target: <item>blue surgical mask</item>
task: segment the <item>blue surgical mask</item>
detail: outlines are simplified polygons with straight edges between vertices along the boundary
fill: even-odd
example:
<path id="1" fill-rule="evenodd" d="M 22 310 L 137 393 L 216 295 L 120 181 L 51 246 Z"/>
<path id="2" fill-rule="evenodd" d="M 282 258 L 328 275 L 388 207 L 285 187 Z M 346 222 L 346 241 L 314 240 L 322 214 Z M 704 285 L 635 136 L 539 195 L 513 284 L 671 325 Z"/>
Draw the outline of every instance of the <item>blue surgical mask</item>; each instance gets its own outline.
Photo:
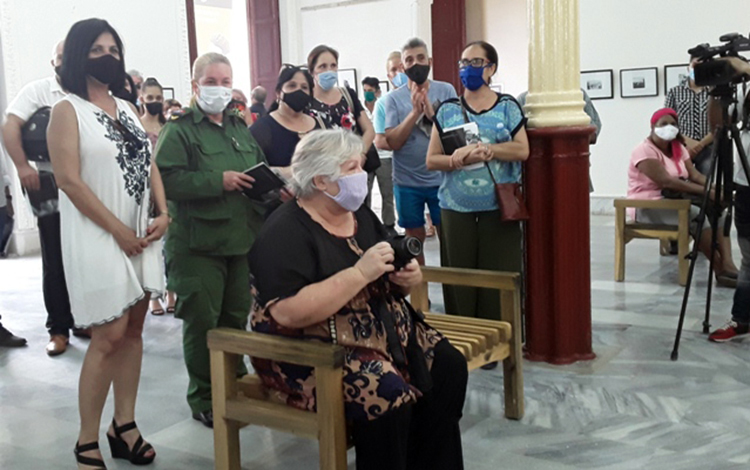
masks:
<path id="1" fill-rule="evenodd" d="M 695 70 L 692 66 L 690 67 L 689 68 L 689 77 L 691 81 L 695 82 Z"/>
<path id="2" fill-rule="evenodd" d="M 471 91 L 476 91 L 486 84 L 483 74 L 485 67 L 474 67 L 470 65 L 461 68 L 459 73 L 461 81 L 466 88 Z"/>
<path id="3" fill-rule="evenodd" d="M 333 88 L 337 84 L 338 80 L 338 73 L 334 71 L 323 72 L 318 74 L 317 79 L 318 77 L 318 83 L 323 90 L 327 91 Z"/>
<path id="4" fill-rule="evenodd" d="M 404 72 L 400 72 L 392 79 L 392 83 L 394 87 L 399 88 L 404 85 L 408 82 L 408 77 Z"/>
<path id="5" fill-rule="evenodd" d="M 339 188 L 339 193 L 333 196 L 324 191 L 324 194 L 335 201 L 342 208 L 351 212 L 355 212 L 361 207 L 365 200 L 368 192 L 367 173 L 363 171 L 359 171 L 345 176 L 341 176 L 337 181 Z"/>

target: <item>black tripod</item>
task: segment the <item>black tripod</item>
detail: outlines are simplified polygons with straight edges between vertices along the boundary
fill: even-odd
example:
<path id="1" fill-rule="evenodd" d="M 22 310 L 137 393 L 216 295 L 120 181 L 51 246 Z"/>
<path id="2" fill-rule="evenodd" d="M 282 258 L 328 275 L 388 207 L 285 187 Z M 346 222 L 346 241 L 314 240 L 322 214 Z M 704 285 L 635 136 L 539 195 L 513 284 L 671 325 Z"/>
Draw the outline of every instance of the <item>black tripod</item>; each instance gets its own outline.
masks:
<path id="1" fill-rule="evenodd" d="M 685 318 L 692 281 L 704 224 L 710 206 L 712 236 L 705 318 L 703 324 L 703 333 L 708 335 L 710 327 L 709 323 L 713 282 L 714 257 L 718 246 L 717 237 L 719 216 L 725 207 L 728 212 L 725 225 L 721 228 L 727 238 L 731 229 L 733 198 L 733 170 L 734 166 L 732 150 L 733 144 L 736 146 L 745 175 L 750 177 L 750 169 L 735 120 L 730 118 L 729 109 L 735 102 L 735 88 L 730 85 L 719 85 L 710 94 L 719 100 L 722 110 L 722 121 L 715 134 L 715 141 L 711 156 L 710 172 L 707 176 L 699 214 L 696 220 L 698 229 L 692 249 L 688 256 L 690 262 L 686 287 L 684 293 L 671 361 L 677 361 L 679 353 L 679 346 Z M 711 188 L 715 181 L 715 196 L 712 201 L 709 196 Z"/>

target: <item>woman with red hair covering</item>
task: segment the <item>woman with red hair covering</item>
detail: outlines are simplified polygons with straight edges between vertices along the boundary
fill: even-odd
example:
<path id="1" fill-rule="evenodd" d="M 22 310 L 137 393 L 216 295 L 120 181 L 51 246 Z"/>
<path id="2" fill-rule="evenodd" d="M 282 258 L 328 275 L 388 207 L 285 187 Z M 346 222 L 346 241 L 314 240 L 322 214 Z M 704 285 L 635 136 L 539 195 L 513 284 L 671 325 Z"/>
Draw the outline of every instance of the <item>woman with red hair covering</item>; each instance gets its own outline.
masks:
<path id="1" fill-rule="evenodd" d="M 688 198 L 694 201 L 690 213 L 692 236 L 697 237 L 698 224 L 696 220 L 700 211 L 699 205 L 707 178 L 698 172 L 693 165 L 678 126 L 678 117 L 676 111 L 670 108 L 664 108 L 653 114 L 651 121 L 651 135 L 632 151 L 628 172 L 628 199 L 638 199 L 657 200 L 667 198 Z M 736 287 L 738 270 L 732 259 L 730 239 L 723 234 L 725 216 L 721 215 L 719 219 L 717 238 L 719 247 L 714 260 L 714 273 L 719 284 L 728 287 Z M 629 209 L 629 217 L 641 223 L 668 225 L 678 225 L 677 212 L 672 210 L 652 209 Z M 701 228 L 703 232 L 699 248 L 704 255 L 710 256 L 712 235 L 708 214 Z M 708 196 L 713 200 L 716 196 L 713 187 Z"/>

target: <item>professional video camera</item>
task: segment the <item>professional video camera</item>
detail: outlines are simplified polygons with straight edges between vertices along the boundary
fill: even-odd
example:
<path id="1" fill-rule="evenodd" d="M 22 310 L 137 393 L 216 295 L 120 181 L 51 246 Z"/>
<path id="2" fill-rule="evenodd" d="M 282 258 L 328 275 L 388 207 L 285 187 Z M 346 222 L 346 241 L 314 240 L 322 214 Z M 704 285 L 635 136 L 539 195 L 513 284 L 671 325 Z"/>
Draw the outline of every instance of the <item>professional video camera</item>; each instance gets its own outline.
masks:
<path id="1" fill-rule="evenodd" d="M 750 50 L 750 39 L 737 33 L 725 34 L 719 39 L 725 44 L 718 46 L 703 44 L 689 50 L 691 57 L 698 58 L 701 62 L 694 67 L 694 81 L 697 86 L 712 87 L 710 91 L 713 101 L 721 110 L 721 122 L 716 125 L 712 150 L 710 170 L 706 177 L 700 212 L 696 219 L 698 227 L 702 227 L 709 211 L 712 230 L 709 276 L 703 325 L 703 333 L 709 334 L 712 285 L 711 273 L 713 272 L 715 256 L 718 245 L 717 238 L 719 215 L 726 209 L 728 216 L 723 227 L 724 235 L 729 237 L 734 201 L 734 170 L 733 147 L 735 147 L 744 173 L 750 179 L 750 167 L 737 124 L 736 117 L 729 111 L 737 102 L 737 84 L 750 80 L 746 72 L 736 68 L 736 59 L 748 61 L 738 53 Z M 690 261 L 687 283 L 683 296 L 683 300 L 671 360 L 677 360 L 680 340 L 684 323 L 696 261 L 703 231 L 699 230 L 696 235 L 692 250 L 688 257 Z M 722 196 L 710 198 L 709 194 L 712 187 L 715 195 Z"/>
<path id="2" fill-rule="evenodd" d="M 734 67 L 727 61 L 716 61 L 714 57 L 736 57 L 747 60 L 738 53 L 750 50 L 750 40 L 738 33 L 730 33 L 719 37 L 724 44 L 717 46 L 711 46 L 707 44 L 701 44 L 689 50 L 690 55 L 699 59 L 701 63 L 695 66 L 695 83 L 699 86 L 718 86 L 741 82 L 746 78 L 738 74 Z"/>

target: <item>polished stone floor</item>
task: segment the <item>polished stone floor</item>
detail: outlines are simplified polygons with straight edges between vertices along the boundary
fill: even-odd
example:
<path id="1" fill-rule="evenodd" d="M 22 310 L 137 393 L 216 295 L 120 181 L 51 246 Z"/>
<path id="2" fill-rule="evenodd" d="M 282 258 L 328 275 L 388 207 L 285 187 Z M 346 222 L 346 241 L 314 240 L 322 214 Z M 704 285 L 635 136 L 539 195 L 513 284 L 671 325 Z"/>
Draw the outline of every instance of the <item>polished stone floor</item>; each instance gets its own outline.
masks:
<path id="1" fill-rule="evenodd" d="M 613 283 L 613 219 L 592 217 L 593 340 L 598 359 L 564 368 L 525 362 L 526 417 L 518 423 L 502 418 L 502 372 L 472 372 L 462 427 L 467 470 L 509 469 L 748 469 L 750 456 L 750 342 L 712 345 L 700 331 L 705 302 L 707 263 L 698 264 L 699 279 L 691 299 L 679 362 L 669 360 L 683 290 L 677 285 L 676 257 L 659 257 L 656 241 L 635 241 L 628 245 L 627 283 Z M 74 468 L 72 450 L 77 428 L 76 392 L 78 371 L 87 343 L 73 338 L 69 352 L 53 360 L 44 354 L 45 339 L 40 258 L 0 259 L 0 310 L 5 325 L 30 341 L 26 349 L 0 350 L 0 470 Z M 173 318 L 148 316 L 145 355 L 138 412 L 138 424 L 160 454 L 152 469 L 212 469 L 212 433 L 190 418 L 184 395 L 187 382 L 181 352 L 181 324 Z M 242 467 L 249 470 L 317 469 L 317 451 L 314 442 L 258 428 L 242 430 Z M 718 326 L 729 316 L 733 290 L 715 289 L 711 323 Z M 428 260 L 436 262 L 437 242 L 428 242 Z M 128 464 L 107 461 L 110 468 L 129 468 Z M 354 455 L 349 455 L 350 468 L 354 469 Z M 111 416 L 111 401 L 103 416 Z"/>

